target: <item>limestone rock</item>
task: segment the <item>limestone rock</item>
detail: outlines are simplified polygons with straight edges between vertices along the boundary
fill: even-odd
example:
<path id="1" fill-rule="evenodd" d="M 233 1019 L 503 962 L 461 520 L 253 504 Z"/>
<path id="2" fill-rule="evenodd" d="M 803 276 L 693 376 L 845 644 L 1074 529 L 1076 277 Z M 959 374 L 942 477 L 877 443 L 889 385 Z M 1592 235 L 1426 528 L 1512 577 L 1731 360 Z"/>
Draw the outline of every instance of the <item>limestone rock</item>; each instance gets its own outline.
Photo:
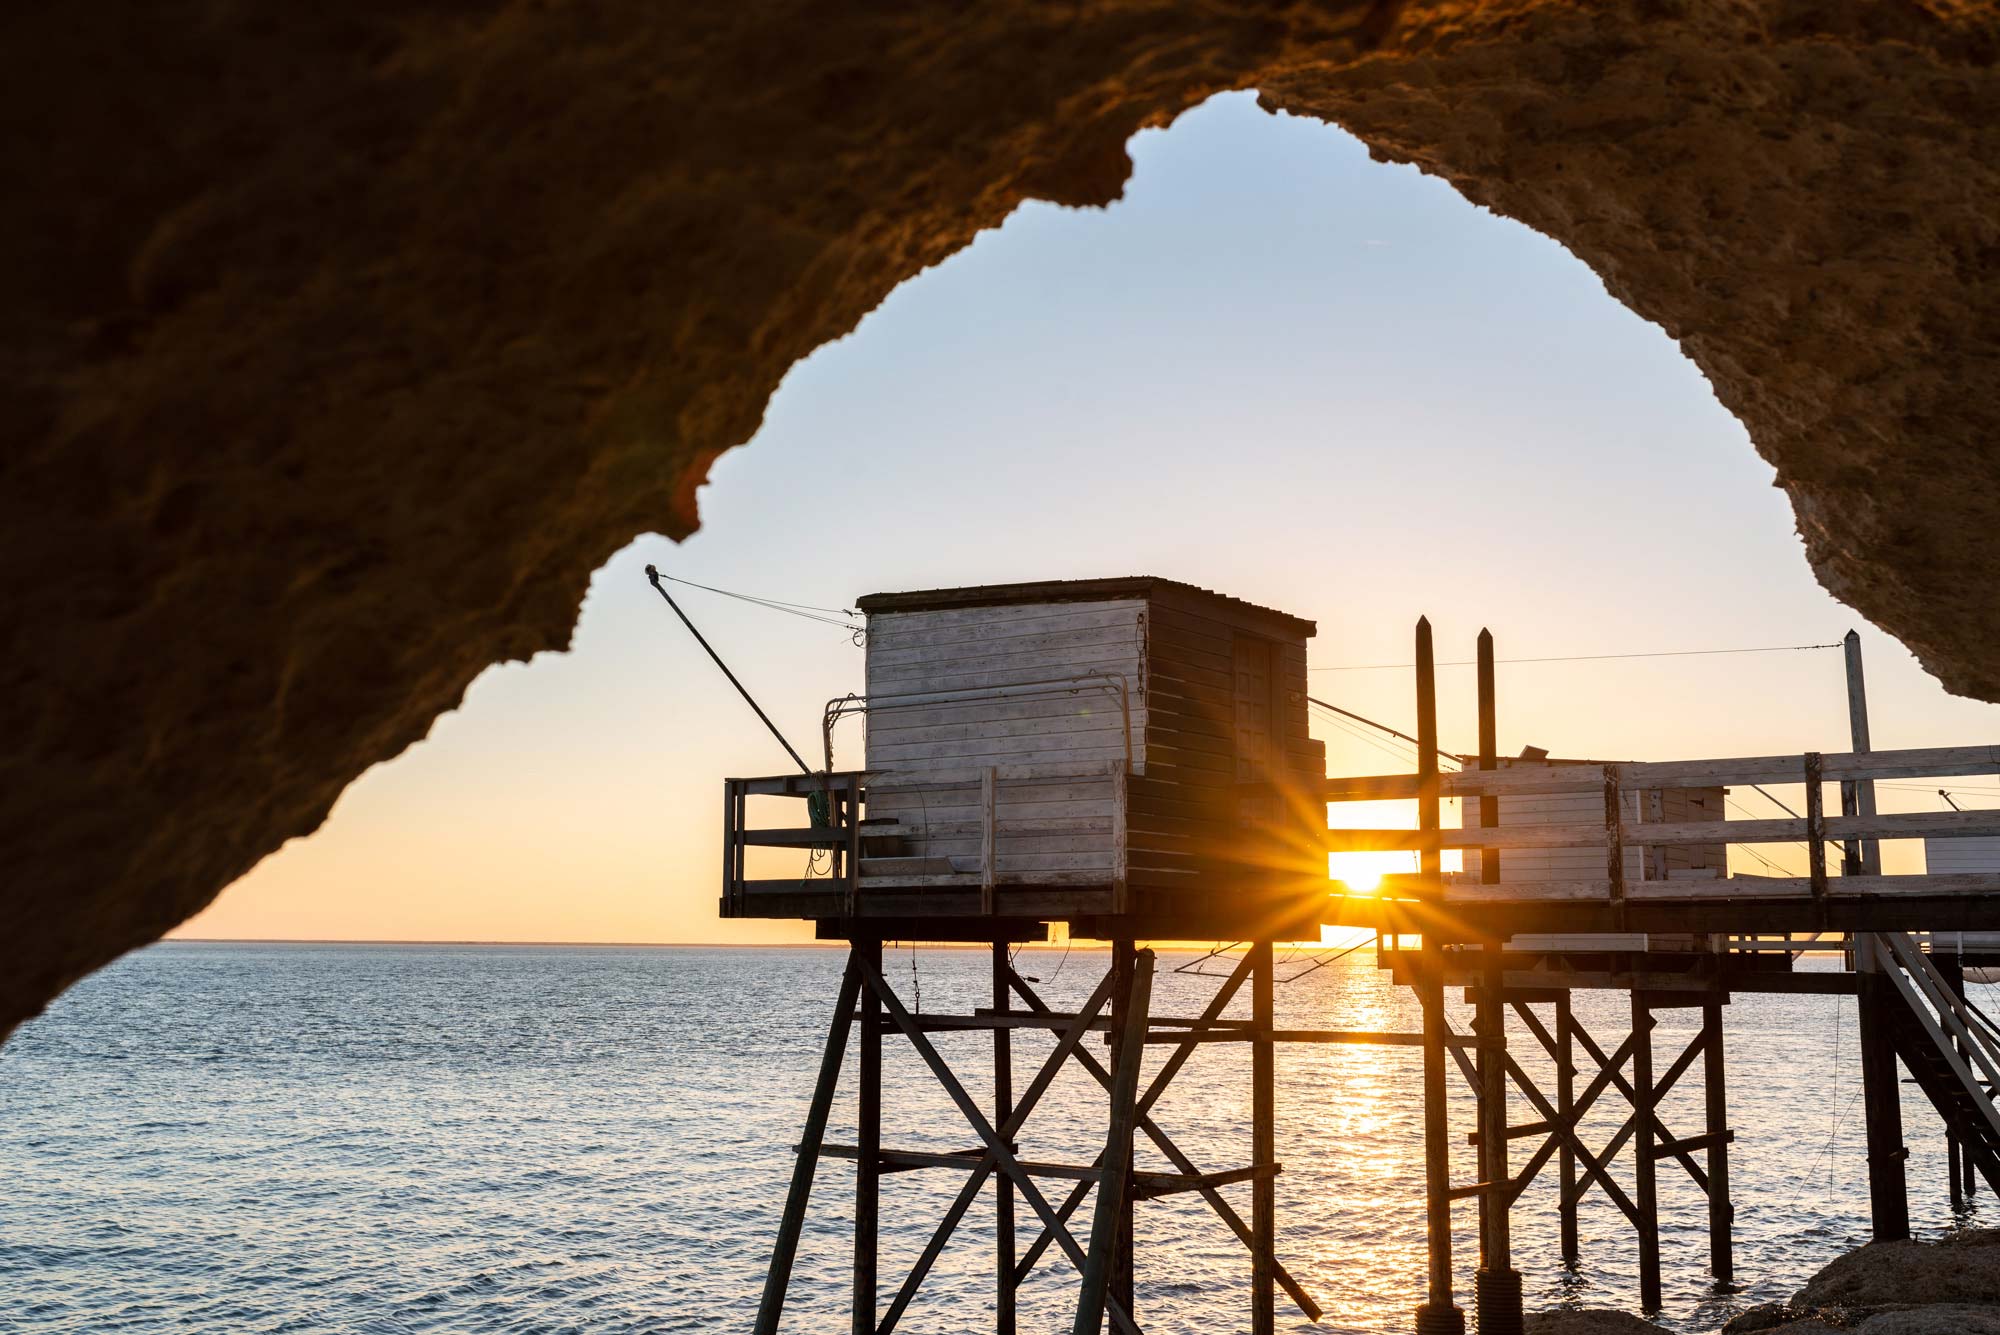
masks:
<path id="1" fill-rule="evenodd" d="M 2000 1305 L 2000 1230 L 1976 1230 L 1957 1235 L 1935 1243 L 1904 1242 L 1872 1243 L 1845 1254 L 1817 1273 L 1792 1300 L 1798 1308 L 1898 1309 L 1913 1304 L 1971 1304 Z"/>
<path id="2" fill-rule="evenodd" d="M 1554 1310 L 1528 1314 L 1524 1324 L 1525 1335 L 1671 1335 L 1664 1328 L 1627 1313 L 1605 1309 L 1578 1309 L 1574 1310 Z"/>
<path id="3" fill-rule="evenodd" d="M 1128 137 L 1223 89 L 1258 87 L 1269 105 L 1327 119 L 1560 241 L 1601 274 L 1612 294 L 1677 338 L 1778 471 L 1820 578 L 1960 692 L 2000 699 L 2000 393 L 2000 83 L 1995 6 L 1987 0 L 1677 0 L 1154 4 L 1145 0 L 836 7 L 758 0 L 726 5 L 445 0 L 285 8 L 215 0 L 10 9 L 0 284 L 0 579 L 8 615 L 1 681 L 0 1034 L 80 974 L 180 922 L 284 840 L 311 832 L 352 777 L 412 744 L 487 664 L 565 645 L 589 572 L 638 532 L 689 533 L 696 489 L 717 454 L 748 439 L 785 369 L 1029 197 L 1101 205 L 1123 187 Z"/>

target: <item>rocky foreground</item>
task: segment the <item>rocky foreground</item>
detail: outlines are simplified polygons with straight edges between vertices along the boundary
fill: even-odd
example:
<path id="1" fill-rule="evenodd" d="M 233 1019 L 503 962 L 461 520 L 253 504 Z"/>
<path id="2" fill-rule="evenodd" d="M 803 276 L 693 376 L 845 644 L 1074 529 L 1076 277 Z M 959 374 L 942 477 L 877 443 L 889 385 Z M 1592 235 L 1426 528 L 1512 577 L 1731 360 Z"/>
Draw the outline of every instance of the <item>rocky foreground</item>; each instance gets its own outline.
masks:
<path id="1" fill-rule="evenodd" d="M 2000 1335 L 2000 1229 L 1967 1231 L 1934 1243 L 1909 1242 L 1869 1244 L 1828 1264 L 1787 1302 L 1762 1304 L 1739 1315 L 1722 1328 L 1724 1335 Z M 1618 1311 L 1539 1312 L 1527 1320 L 1527 1335 L 1669 1335 L 1660 1327 Z"/>

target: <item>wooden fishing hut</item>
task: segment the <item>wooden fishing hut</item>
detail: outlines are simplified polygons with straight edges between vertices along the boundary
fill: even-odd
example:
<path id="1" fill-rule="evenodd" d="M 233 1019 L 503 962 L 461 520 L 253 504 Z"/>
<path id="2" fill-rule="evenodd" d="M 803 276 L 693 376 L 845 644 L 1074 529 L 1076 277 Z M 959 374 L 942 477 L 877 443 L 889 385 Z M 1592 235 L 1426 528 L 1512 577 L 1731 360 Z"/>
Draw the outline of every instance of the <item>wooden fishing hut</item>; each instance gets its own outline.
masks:
<path id="1" fill-rule="evenodd" d="M 824 1157 L 855 1161 L 853 1335 L 889 1335 L 972 1200 L 992 1178 L 996 1195 L 994 1330 L 1015 1332 L 1015 1291 L 1051 1245 L 1081 1272 L 1074 1330 L 1134 1332 L 1132 1231 L 1135 1202 L 1171 1193 L 1198 1192 L 1251 1251 L 1250 1330 L 1270 1335 L 1278 1286 L 1313 1317 L 1318 1309 L 1274 1256 L 1276 1155 L 1272 941 L 1316 935 L 1326 896 L 1322 746 L 1308 735 L 1305 619 L 1171 580 L 1144 577 L 950 588 L 866 596 L 866 692 L 828 702 L 823 721 L 823 772 L 726 780 L 722 916 L 813 919 L 823 939 L 847 940 L 851 949 L 755 1329 L 776 1332 L 817 1163 Z M 1202 1042 L 1228 1038 L 1251 1043 L 1252 1162 L 1215 1172 L 1198 1168 L 1149 1111 Z M 970 1015 L 912 1014 L 881 973 L 884 939 L 990 942 L 993 1004 Z M 883 1146 L 879 1044 L 886 1034 L 906 1038 L 961 1111 L 981 1148 Z M 962 1173 L 966 1186 L 887 1305 L 879 1302 L 876 1256 L 881 1175 L 916 1169 Z M 1018 1150 L 1023 1123 L 1056 1073 L 1075 1060 L 1107 1090 L 1104 1154 L 1093 1164 L 1044 1163 Z M 1250 942 L 1247 954 L 1200 1017 L 1158 1016 L 1150 1008 L 1153 955 L 1139 939 L 1220 939 Z M 1008 960 L 1012 944 L 1044 936 L 1049 923 L 1110 944 L 1104 977 L 1078 1012 L 1054 1012 Z M 994 1100 L 976 1100 L 930 1040 L 934 1032 L 990 1030 Z M 836 1147 L 822 1138 L 851 1030 L 858 1041 L 858 1144 Z M 1023 1027 L 1053 1033 L 1056 1047 L 1017 1096 L 1012 1034 Z M 824 874 L 754 875 L 766 849 L 812 850 L 825 858 Z M 835 769 L 845 719 L 864 718 L 865 766 Z M 1133 1171 L 1134 1136 L 1150 1139 L 1174 1171 Z M 1170 1044 L 1165 1065 L 1140 1089 L 1145 1045 Z M 1245 1221 L 1219 1188 L 1251 1181 L 1251 1218 Z M 1016 1247 L 1018 1205 L 1041 1234 L 1024 1253 Z M 1088 1237 L 1073 1237 L 1069 1222 L 1094 1190 Z M 1247 984 L 1252 1018 L 1224 1020 L 1223 1011 Z M 1108 1061 L 1082 1044 L 1092 1031 L 1109 1031 Z M 775 800 L 790 816 L 752 821 Z"/>
<path id="2" fill-rule="evenodd" d="M 1580 1198 L 1601 1189 L 1634 1229 L 1643 1308 L 1662 1300 L 1658 1169 L 1685 1171 L 1707 1197 L 1709 1266 L 1718 1283 L 1734 1273 L 1722 1010 L 1737 991 L 1857 996 L 1872 1222 L 1878 1240 L 1909 1236 L 1900 1082 L 1906 1070 L 1943 1121 L 1954 1204 L 1983 1181 L 2000 1194 L 2000 1029 L 1965 999 L 1964 968 L 1999 963 L 2000 872 L 1936 851 L 1926 875 L 1883 875 L 1878 841 L 2000 838 L 2000 811 L 1879 813 L 1874 782 L 2000 771 L 2000 745 L 1871 751 L 1856 637 L 1847 640 L 1851 742 L 1848 751 L 1621 764 L 1498 757 L 1492 640 L 1479 637 L 1479 751 L 1455 774 L 1441 768 L 1430 626 L 1417 623 L 1415 773 L 1329 778 L 1306 728 L 1305 621 L 1168 580 L 1128 578 L 870 596 L 867 692 L 828 703 L 822 771 L 725 781 L 722 914 L 805 919 L 850 948 L 754 1329 L 776 1333 L 818 1165 L 828 1158 L 855 1162 L 852 1333 L 891 1335 L 974 1198 L 994 1183 L 994 1330 L 1015 1335 L 1017 1289 L 1051 1249 L 1079 1270 L 1074 1335 L 1134 1331 L 1132 1219 L 1138 1200 L 1198 1192 L 1250 1251 L 1252 1335 L 1272 1333 L 1279 1289 L 1312 1320 L 1321 1310 L 1276 1255 L 1275 1047 L 1280 1043 L 1369 1043 L 1421 1048 L 1428 1258 L 1418 1335 L 1463 1335 L 1450 1228 L 1454 1203 L 1477 1202 L 1481 1248 L 1473 1285 L 1482 1335 L 1523 1329 L 1521 1277 L 1512 1265 L 1511 1208 L 1552 1167 L 1565 1265 L 1578 1263 Z M 1275 1029 L 1272 940 L 1316 936 L 1319 924 L 1373 929 L 1379 959 L 1420 1001 L 1418 1033 Z M 1160 1093 L 1205 1043 L 1251 1047 L 1251 1162 L 1204 1170 L 1152 1115 Z M 990 942 L 992 1004 L 968 1014 L 913 1013 L 882 975 L 882 943 L 886 938 Z M 967 1121 L 977 1148 L 884 1146 L 880 1041 L 891 1034 L 909 1042 Z M 876 1252 L 882 1175 L 918 1169 L 963 1175 L 963 1186 L 893 1298 L 880 1302 Z M 1024 1124 L 1058 1071 L 1074 1060 L 1106 1090 L 1104 1149 L 1091 1164 L 1048 1162 L 1023 1150 Z M 1009 962 L 1008 949 L 1056 924 L 1112 943 L 1104 976 L 1077 1011 L 1055 1011 Z M 1199 1016 L 1161 1016 L 1151 1010 L 1152 954 L 1138 939 L 1235 940 L 1248 950 Z M 1411 851 L 1418 868 L 1365 897 L 1327 879 L 1327 853 Z M 990 1033 L 992 1099 L 976 1099 L 930 1037 L 963 1029 Z M 1414 801 L 1416 829 L 1328 829 L 1324 803 Z M 1726 819 L 1729 787 L 1799 785 L 1805 810 L 1778 819 Z M 1569 1004 L 1580 987 L 1625 993 L 1630 1032 L 1598 1041 Z M 1804 845 L 1804 876 L 1731 874 L 1728 846 Z M 1454 1066 L 1475 1102 L 1474 1174 L 1460 1181 L 1447 1116 Z M 857 1048 L 857 1143 L 826 1144 L 825 1129 L 849 1047 Z M 1683 1136 L 1663 1120 L 1664 1096 L 1698 1069 L 1704 1124 Z M 1025 1085 L 1016 1080 L 1012 1034 L 1025 1028 L 1053 1034 L 1054 1048 Z M 1702 1023 L 1679 1051 L 1655 1052 L 1655 1014 L 1699 1007 Z M 840 723 L 865 715 L 865 767 L 833 767 Z M 1793 972 L 1796 953 L 1814 943 L 1845 947 L 1846 972 Z M 1584 1118 L 1597 1104 L 1629 1110 L 1608 1142 L 1587 1144 Z M 776 876 L 751 863 L 787 849 L 826 865 Z M 1473 1027 L 1458 1032 L 1444 1006 L 1447 987 L 1464 987 Z M 1525 1037 L 1554 1072 L 1539 1082 L 1509 1049 Z M 1137 1136 L 1162 1152 L 1173 1171 L 1134 1169 Z M 1253 1187 L 1246 1221 L 1219 1190 L 1245 1180 Z M 1149 1044 L 1168 1056 L 1142 1090 L 1140 1054 Z M 1039 1234 L 1024 1251 L 1014 1233 L 1021 1205 Z M 1463 798 L 1461 828 L 1443 827 L 1442 803 Z M 1092 1193 L 1087 1239 L 1069 1229 Z M 1445 849 L 1462 850 L 1465 871 L 1445 873 Z M 1224 1015 L 1247 986 L 1249 1019 Z M 1610 1170 L 1630 1156 L 1630 1190 Z M 1106 1033 L 1108 1061 L 1083 1043 Z"/>

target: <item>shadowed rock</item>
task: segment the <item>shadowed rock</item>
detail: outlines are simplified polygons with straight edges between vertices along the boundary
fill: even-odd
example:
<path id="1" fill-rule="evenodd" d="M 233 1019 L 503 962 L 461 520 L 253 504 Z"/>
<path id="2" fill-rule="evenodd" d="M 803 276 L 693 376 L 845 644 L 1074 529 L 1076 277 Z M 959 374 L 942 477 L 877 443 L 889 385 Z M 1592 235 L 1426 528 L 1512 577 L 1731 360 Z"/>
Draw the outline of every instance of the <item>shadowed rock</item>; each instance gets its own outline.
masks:
<path id="1" fill-rule="evenodd" d="M 180 922 L 286 839 L 311 832 L 350 779 L 415 742 L 487 664 L 565 646 L 589 573 L 637 533 L 692 531 L 695 489 L 718 453 L 748 439 L 786 368 L 1028 198 L 1102 205 L 1123 188 L 1128 137 L 1221 90 L 1256 87 L 1267 105 L 1329 120 L 1566 244 L 1622 301 L 1678 339 L 1775 468 L 1826 587 L 1904 641 L 1953 691 L 2000 699 L 2000 467 L 1995 467 L 2000 86 L 1992 5 L 1759 2 L 1175 5 L 1130 0 L 838 8 L 759 0 L 728 6 L 466 0 L 286 8 L 213 0 L 17 7 L 4 22 L 10 51 L 0 352 L 5 592 L 0 1034 L 80 974 Z"/>

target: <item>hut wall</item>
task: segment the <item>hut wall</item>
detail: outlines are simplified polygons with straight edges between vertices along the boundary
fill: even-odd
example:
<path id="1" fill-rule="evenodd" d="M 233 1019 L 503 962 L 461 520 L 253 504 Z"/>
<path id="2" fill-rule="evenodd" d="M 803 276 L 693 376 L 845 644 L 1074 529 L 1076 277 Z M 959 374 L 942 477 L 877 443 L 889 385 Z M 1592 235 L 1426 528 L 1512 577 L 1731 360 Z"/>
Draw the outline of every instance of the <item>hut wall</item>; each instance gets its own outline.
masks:
<path id="1" fill-rule="evenodd" d="M 1168 886 L 1230 876 L 1244 864 L 1266 864 L 1283 799 L 1240 800 L 1236 785 L 1263 781 L 1314 792 L 1325 776 L 1323 745 L 1310 737 L 1306 712 L 1306 646 L 1294 624 L 1192 593 L 1161 589 L 1151 600 L 1147 680 L 1147 773 L 1133 784 L 1128 838 L 1131 882 Z"/>
<path id="2" fill-rule="evenodd" d="M 923 833 L 906 840 L 909 856 L 953 859 L 956 871 L 978 870 L 982 808 L 978 783 L 928 783 L 924 776 L 994 767 L 1061 770 L 1049 778 L 1009 778 L 996 791 L 996 862 L 1001 873 L 1102 871 L 1108 880 L 1114 865 L 1111 768 L 1126 761 L 1127 733 L 1119 683 L 1129 701 L 1131 764 L 1138 774 L 1146 769 L 1145 602 L 1140 598 L 874 613 L 868 623 L 866 767 L 897 777 L 870 785 L 869 816 L 892 817 Z M 1072 689 L 1031 685 L 1090 677 Z M 969 693 L 946 701 L 926 702 L 925 693 Z"/>

